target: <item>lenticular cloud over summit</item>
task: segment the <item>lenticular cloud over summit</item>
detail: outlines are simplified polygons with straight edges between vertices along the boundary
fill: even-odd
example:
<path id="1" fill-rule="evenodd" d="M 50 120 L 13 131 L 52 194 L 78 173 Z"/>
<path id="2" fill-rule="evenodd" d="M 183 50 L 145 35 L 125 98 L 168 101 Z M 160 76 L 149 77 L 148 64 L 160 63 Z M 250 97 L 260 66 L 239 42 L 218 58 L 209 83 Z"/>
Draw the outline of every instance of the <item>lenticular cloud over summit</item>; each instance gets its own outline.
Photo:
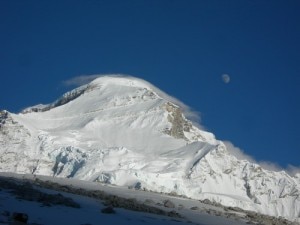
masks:
<path id="1" fill-rule="evenodd" d="M 63 84 L 67 86 L 78 86 L 76 87 L 81 86 L 87 84 L 91 82 L 95 79 L 102 76 L 106 76 L 104 75 L 79 75 L 81 76 L 74 77 L 70 79 L 63 81 Z"/>
<path id="2" fill-rule="evenodd" d="M 62 97 L 50 104 L 30 107 L 19 114 L 14 114 L 7 111 L 0 111 L 0 171 L 5 172 L 26 173 L 84 180 L 135 188 L 157 192 L 169 193 L 199 200 L 207 200 L 227 206 L 240 208 L 274 216 L 281 216 L 291 220 L 300 221 L 300 180 L 298 176 L 291 176 L 283 171 L 278 172 L 265 169 L 249 159 L 241 159 L 233 154 L 228 144 L 216 139 L 214 135 L 198 127 L 184 115 L 184 110 L 190 109 L 183 104 L 147 82 L 138 78 L 118 76 L 101 76 L 86 84 L 66 93 Z M 80 83 L 95 77 L 80 77 Z"/>

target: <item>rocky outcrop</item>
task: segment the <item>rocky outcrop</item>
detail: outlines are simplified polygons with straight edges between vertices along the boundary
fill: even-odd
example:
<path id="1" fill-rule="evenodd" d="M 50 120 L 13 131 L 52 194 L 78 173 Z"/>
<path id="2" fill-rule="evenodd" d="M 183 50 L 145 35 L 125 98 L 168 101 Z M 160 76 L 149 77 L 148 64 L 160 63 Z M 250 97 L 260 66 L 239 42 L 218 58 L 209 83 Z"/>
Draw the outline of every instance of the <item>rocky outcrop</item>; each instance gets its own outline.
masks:
<path id="1" fill-rule="evenodd" d="M 56 107 L 66 104 L 71 101 L 75 99 L 89 90 L 92 90 L 93 87 L 88 85 L 86 85 L 75 89 L 71 91 L 66 93 L 52 104 L 44 105 L 41 104 L 39 105 L 27 108 L 20 112 L 24 114 L 34 112 L 44 112 Z"/>
<path id="2" fill-rule="evenodd" d="M 172 126 L 169 128 L 165 129 L 165 133 L 175 138 L 180 139 L 188 140 L 184 133 L 185 132 L 189 132 L 192 127 L 192 124 L 186 119 L 185 119 L 181 110 L 179 107 L 170 102 L 167 102 L 164 106 L 166 110 L 168 113 L 168 117 L 167 117 Z"/>
<path id="3" fill-rule="evenodd" d="M 50 207 L 54 205 L 62 205 L 67 207 L 80 208 L 80 205 L 73 200 L 73 199 L 66 197 L 59 193 L 55 194 L 50 194 L 40 191 L 33 186 L 30 182 L 26 182 L 14 179 L 9 179 L 0 177 L 0 184 L 1 188 L 6 189 L 11 191 L 9 192 L 16 196 L 17 199 L 21 199 L 23 200 L 39 202 L 41 205 Z"/>

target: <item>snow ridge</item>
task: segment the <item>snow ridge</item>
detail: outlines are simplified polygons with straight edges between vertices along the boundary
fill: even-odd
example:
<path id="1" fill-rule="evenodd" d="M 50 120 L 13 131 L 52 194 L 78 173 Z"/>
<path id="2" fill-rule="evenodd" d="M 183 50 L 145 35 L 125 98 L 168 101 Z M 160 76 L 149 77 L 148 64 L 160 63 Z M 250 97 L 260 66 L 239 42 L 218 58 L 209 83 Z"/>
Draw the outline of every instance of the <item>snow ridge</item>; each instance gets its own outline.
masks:
<path id="1" fill-rule="evenodd" d="M 245 160 L 239 160 L 230 154 L 223 143 L 215 139 L 214 135 L 198 128 L 184 116 L 182 107 L 161 91 L 145 81 L 131 77 L 105 76 L 96 79 L 90 83 L 65 94 L 52 104 L 28 108 L 19 114 L 13 114 L 6 111 L 0 111 L 0 171 L 7 172 L 27 173 L 60 177 L 75 178 L 83 180 L 100 182 L 130 187 L 136 187 L 147 190 L 175 194 L 201 200 L 207 199 L 228 206 L 237 207 L 274 216 L 281 216 L 291 220 L 300 221 L 300 184 L 298 178 L 289 176 L 285 171 L 277 172 L 262 169 L 259 165 L 251 163 Z"/>
<path id="2" fill-rule="evenodd" d="M 75 99 L 84 93 L 90 87 L 87 85 L 85 85 L 66 93 L 56 101 L 50 104 L 42 105 L 44 104 L 38 104 L 38 105 L 26 108 L 20 112 L 24 114 L 32 112 L 42 112 L 47 111 L 51 109 L 65 104 Z"/>

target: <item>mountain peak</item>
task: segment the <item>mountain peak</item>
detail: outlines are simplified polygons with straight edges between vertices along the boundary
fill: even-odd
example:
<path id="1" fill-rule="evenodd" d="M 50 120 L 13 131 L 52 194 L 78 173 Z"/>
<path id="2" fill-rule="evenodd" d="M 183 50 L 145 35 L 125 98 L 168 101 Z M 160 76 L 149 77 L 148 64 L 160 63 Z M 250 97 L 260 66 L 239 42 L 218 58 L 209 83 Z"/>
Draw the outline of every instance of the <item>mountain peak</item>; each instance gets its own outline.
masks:
<path id="1" fill-rule="evenodd" d="M 148 93 L 151 93 L 152 96 L 159 96 L 153 91 L 155 90 L 165 96 L 168 96 L 161 91 L 157 88 L 146 81 L 139 78 L 134 77 L 130 76 L 114 75 L 102 75 L 95 79 L 89 83 L 81 86 L 70 91 L 64 94 L 58 99 L 52 103 L 48 104 L 40 104 L 26 108 L 20 112 L 24 114 L 34 112 L 43 112 L 48 111 L 56 107 L 64 105 L 77 98 L 85 93 L 98 91 L 107 88 L 113 91 L 117 91 L 121 89 L 121 88 L 129 90 L 128 88 L 135 89 L 137 88 L 141 90 L 141 89 L 148 90 Z M 97 101 L 97 97 L 93 100 Z"/>
<path id="2" fill-rule="evenodd" d="M 216 140 L 213 134 L 199 129 L 182 114 L 183 109 L 177 101 L 149 83 L 138 78 L 115 76 L 102 76 L 65 94 L 52 104 L 28 108 L 27 113 L 14 114 L 4 111 L 0 112 L 0 171 L 36 174 L 80 179 L 130 187 L 140 187 L 146 190 L 176 194 L 199 200 L 207 199 L 228 206 L 241 208 L 275 216 L 282 216 L 292 220 L 300 220 L 300 189 L 299 179 L 293 178 L 285 173 L 264 170 L 259 166 L 245 160 L 239 160 L 229 153 L 225 145 L 220 141 Z"/>

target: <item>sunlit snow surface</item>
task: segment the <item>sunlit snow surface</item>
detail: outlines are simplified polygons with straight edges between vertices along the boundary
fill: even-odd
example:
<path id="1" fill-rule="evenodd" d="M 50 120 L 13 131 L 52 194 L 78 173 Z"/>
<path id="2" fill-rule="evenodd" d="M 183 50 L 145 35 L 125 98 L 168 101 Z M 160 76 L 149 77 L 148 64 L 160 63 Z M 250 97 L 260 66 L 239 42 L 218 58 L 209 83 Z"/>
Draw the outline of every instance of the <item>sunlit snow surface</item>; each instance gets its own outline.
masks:
<path id="1" fill-rule="evenodd" d="M 276 172 L 264 170 L 260 166 L 243 160 L 239 160 L 228 153 L 224 144 L 220 141 L 216 140 L 213 134 L 200 130 L 184 117 L 178 105 L 170 102 L 171 98 L 141 79 L 105 76 L 97 79 L 86 85 L 65 94 L 62 98 L 50 105 L 40 105 L 34 108 L 28 108 L 24 114 L 1 113 L 2 121 L 0 128 L 0 171 L 5 171 L 21 173 L 29 173 L 52 176 L 73 178 L 90 181 L 94 181 L 123 186 L 138 186 L 142 189 L 180 195 L 195 199 L 208 199 L 228 206 L 239 207 L 246 210 L 251 210 L 274 216 L 282 216 L 292 220 L 299 220 L 300 210 L 299 185 L 299 178 L 291 177 L 284 172 Z"/>
<path id="2" fill-rule="evenodd" d="M 245 225 L 247 220 L 240 218 L 226 218 L 223 216 L 205 213 L 210 210 L 225 211 L 220 208 L 203 204 L 198 201 L 189 199 L 185 199 L 154 193 L 129 189 L 128 188 L 106 185 L 102 185 L 98 183 L 83 182 L 73 179 L 60 179 L 48 177 L 40 177 L 39 175 L 38 179 L 57 183 L 64 186 L 68 185 L 86 190 L 100 190 L 112 195 L 136 200 L 142 203 L 150 199 L 153 203 L 150 205 L 166 211 L 176 210 L 183 218 L 177 218 L 142 212 L 138 212 L 120 208 L 114 208 L 116 214 L 107 214 L 101 213 L 101 209 L 106 207 L 101 200 L 74 194 L 42 188 L 36 188 L 40 191 L 51 194 L 55 194 L 59 193 L 66 197 L 70 198 L 80 205 L 80 208 L 74 208 L 61 205 L 53 205 L 47 206 L 35 201 L 28 201 L 21 199 L 17 199 L 9 190 L 3 189 L 0 190 L 0 224 L 4 223 L 11 218 L 3 216 L 3 212 L 7 211 L 11 213 L 16 212 L 26 213 L 29 217 L 29 224 L 33 223 L 46 225 L 85 224 L 95 225 L 98 224 L 122 224 L 126 225 L 139 224 L 144 224 L 185 225 L 189 224 L 200 225 Z M 0 173 L 0 180 L 3 177 L 14 177 L 20 179 L 36 179 L 36 176 L 20 175 L 8 173 Z M 166 200 L 170 200 L 175 206 L 175 208 L 167 208 L 163 206 L 158 206 L 157 203 L 162 203 Z M 191 207 L 197 207 L 197 210 L 191 210 Z"/>

